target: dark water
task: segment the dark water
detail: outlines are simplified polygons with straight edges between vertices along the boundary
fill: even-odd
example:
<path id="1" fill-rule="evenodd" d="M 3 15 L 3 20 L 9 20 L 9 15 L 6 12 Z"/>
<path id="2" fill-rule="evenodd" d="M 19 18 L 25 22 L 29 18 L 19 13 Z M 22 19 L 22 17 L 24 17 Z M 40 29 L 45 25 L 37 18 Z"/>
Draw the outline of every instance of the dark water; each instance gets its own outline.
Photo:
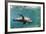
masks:
<path id="1" fill-rule="evenodd" d="M 16 6 L 14 5 L 13 7 L 13 4 L 11 9 L 10 7 L 10 24 L 11 28 L 29 28 L 36 27 L 40 27 L 40 13 L 41 9 L 40 6 L 33 6 L 31 7 L 27 6 Z M 18 15 L 21 14 L 30 18 L 32 18 L 32 23 L 28 24 L 29 23 L 23 24 L 24 23 L 20 22 L 15 21 L 15 22 L 12 20 L 16 18 L 21 16 Z M 34 7 L 35 8 L 31 8 L 33 7 Z"/>

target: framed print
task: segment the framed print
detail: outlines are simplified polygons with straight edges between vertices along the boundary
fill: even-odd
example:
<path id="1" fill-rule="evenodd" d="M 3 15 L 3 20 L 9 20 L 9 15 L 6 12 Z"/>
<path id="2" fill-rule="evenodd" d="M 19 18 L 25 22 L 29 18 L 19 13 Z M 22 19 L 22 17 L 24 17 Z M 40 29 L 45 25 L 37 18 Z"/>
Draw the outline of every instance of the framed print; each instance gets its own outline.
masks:
<path id="1" fill-rule="evenodd" d="M 44 3 L 42 2 L 30 2 L 18 1 L 10 1 L 6 2 L 6 3 L 5 7 L 6 5 L 5 9 L 6 7 L 5 12 L 5 19 L 6 17 L 5 22 L 5 29 L 6 27 L 5 32 L 11 33 L 9 32 L 13 33 L 17 33 L 28 32 L 37 32 L 44 31 L 44 20 L 45 22 L 44 17 L 44 11 L 45 13 L 44 8 Z"/>

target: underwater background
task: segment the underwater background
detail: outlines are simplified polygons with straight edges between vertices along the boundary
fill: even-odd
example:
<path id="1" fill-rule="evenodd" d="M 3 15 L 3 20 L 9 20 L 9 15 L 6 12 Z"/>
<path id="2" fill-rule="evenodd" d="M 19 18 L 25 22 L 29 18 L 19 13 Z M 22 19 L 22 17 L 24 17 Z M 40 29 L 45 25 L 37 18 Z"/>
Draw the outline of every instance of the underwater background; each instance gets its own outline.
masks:
<path id="1" fill-rule="evenodd" d="M 15 5 L 10 5 L 10 27 L 13 28 L 29 28 L 36 27 L 40 27 L 41 23 L 40 24 L 40 19 L 41 7 L 39 6 L 31 6 L 33 7 L 29 6 L 23 6 L 17 5 L 19 6 Z M 21 14 L 28 17 L 32 19 L 32 23 L 28 24 L 29 23 L 24 24 L 20 22 L 15 21 L 14 23 L 13 19 L 20 17 L 19 14 Z"/>

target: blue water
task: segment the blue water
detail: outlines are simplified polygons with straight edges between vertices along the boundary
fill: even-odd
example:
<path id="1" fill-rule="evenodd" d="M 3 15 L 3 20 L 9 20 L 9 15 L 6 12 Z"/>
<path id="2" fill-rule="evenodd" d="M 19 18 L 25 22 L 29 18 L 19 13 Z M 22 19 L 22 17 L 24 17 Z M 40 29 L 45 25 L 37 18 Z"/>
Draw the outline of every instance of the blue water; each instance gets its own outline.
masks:
<path id="1" fill-rule="evenodd" d="M 40 23 L 41 25 L 40 21 L 40 17 L 41 7 L 39 6 L 33 6 L 31 7 L 27 6 L 21 6 L 11 5 L 12 8 L 10 8 L 10 24 L 11 28 L 29 28 L 36 27 L 40 27 Z M 16 18 L 21 16 L 18 15 L 21 14 L 30 18 L 32 18 L 32 23 L 28 24 L 29 23 L 24 24 L 21 22 L 16 22 L 15 20 L 15 22 L 12 20 Z M 33 7 L 34 7 L 35 8 L 31 8 Z"/>

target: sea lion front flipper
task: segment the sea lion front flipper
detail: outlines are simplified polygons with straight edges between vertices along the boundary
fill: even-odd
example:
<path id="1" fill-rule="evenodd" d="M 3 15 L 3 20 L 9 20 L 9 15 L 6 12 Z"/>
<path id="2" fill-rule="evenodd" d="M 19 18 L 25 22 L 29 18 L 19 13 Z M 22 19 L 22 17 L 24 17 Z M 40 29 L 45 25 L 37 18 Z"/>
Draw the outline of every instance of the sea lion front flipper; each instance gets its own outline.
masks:
<path id="1" fill-rule="evenodd" d="M 26 22 L 23 22 L 23 24 L 26 24 Z"/>

